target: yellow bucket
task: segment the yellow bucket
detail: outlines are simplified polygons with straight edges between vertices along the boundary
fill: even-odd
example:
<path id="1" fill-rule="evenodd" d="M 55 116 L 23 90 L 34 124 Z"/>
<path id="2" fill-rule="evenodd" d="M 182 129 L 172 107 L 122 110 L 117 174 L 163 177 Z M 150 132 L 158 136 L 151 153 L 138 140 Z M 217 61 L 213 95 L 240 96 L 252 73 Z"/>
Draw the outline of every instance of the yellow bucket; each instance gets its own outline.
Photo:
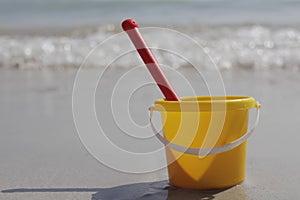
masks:
<path id="1" fill-rule="evenodd" d="M 189 97 L 181 98 L 181 102 L 175 101 L 167 101 L 163 99 L 156 100 L 154 106 L 150 108 L 150 119 L 152 127 L 159 140 L 165 144 L 166 155 L 168 164 L 168 171 L 170 184 L 180 187 L 190 189 L 216 189 L 229 187 L 237 184 L 245 180 L 246 156 L 247 140 L 257 125 L 259 118 L 259 112 L 260 104 L 256 103 L 254 98 L 245 96 L 227 96 L 223 97 L 219 96 L 212 97 L 208 96 L 202 96 L 200 97 Z M 155 128 L 152 122 L 153 111 L 159 111 L 162 119 L 163 133 L 163 137 Z M 257 108 L 257 117 L 254 126 L 248 130 L 248 111 L 252 108 Z"/>

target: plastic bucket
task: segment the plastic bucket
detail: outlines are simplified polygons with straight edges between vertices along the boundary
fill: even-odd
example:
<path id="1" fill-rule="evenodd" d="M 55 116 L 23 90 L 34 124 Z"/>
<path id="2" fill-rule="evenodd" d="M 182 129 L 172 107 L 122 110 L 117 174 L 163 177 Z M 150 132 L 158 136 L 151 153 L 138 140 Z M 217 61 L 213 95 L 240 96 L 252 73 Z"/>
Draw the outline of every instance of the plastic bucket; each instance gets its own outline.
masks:
<path id="1" fill-rule="evenodd" d="M 259 119 L 259 112 L 260 104 L 256 103 L 254 98 L 245 96 L 237 96 L 215 97 L 204 96 L 202 97 L 189 97 L 181 98 L 181 102 L 175 101 L 167 101 L 163 99 L 156 100 L 154 106 L 150 108 L 151 112 L 150 119 L 152 127 L 160 141 L 165 144 L 166 156 L 168 164 L 169 183 L 175 186 L 191 189 L 216 189 L 229 187 L 242 182 L 245 178 L 247 139 L 253 131 L 257 124 Z M 152 122 L 153 111 L 159 111 L 161 115 L 163 129 L 163 136 L 156 130 Z M 257 118 L 253 127 L 248 131 L 248 117 L 250 108 L 257 108 Z"/>

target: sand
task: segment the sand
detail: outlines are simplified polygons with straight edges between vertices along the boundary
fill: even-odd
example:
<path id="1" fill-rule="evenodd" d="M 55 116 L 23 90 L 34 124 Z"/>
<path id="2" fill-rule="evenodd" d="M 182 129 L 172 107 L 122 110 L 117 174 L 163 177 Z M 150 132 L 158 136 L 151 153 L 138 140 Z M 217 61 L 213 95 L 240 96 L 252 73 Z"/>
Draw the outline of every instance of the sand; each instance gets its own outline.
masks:
<path id="1" fill-rule="evenodd" d="M 254 135 L 249 139 L 247 165 L 247 177 L 245 182 L 240 185 L 224 190 L 206 192 L 175 189 L 167 185 L 167 172 L 165 168 L 151 173 L 140 174 L 122 173 L 105 166 L 92 157 L 83 146 L 77 134 L 72 115 L 72 89 L 76 71 L 25 71 L 1 70 L 0 75 L 0 128 L 0 199 L 28 199 L 32 200 L 39 199 L 166 199 L 214 199 L 266 199 L 298 199 L 300 195 L 298 188 L 300 184 L 300 160 L 298 147 L 300 139 L 298 131 L 300 106 L 299 102 L 300 92 L 300 79 L 299 72 L 285 72 L 267 71 L 263 72 L 241 71 L 222 72 L 222 74 L 228 95 L 246 95 L 253 96 L 262 103 L 261 121 Z M 148 96 L 142 95 L 138 96 L 146 105 L 161 97 L 158 91 Z M 147 111 L 133 114 L 141 120 L 136 122 L 143 124 L 147 118 Z M 186 69 L 185 73 L 190 76 L 189 80 L 195 85 L 200 84 L 198 79 L 194 77 L 192 72 Z M 112 75 L 103 79 L 108 85 L 113 80 Z M 118 70 L 114 72 L 117 77 L 125 71 Z M 180 84 L 176 84 L 176 88 L 183 92 L 186 88 L 180 88 Z M 129 80 L 134 82 L 141 77 Z M 170 77 L 172 82 L 177 79 Z M 196 92 L 201 95 L 201 90 Z M 151 90 L 155 90 L 154 86 Z"/>

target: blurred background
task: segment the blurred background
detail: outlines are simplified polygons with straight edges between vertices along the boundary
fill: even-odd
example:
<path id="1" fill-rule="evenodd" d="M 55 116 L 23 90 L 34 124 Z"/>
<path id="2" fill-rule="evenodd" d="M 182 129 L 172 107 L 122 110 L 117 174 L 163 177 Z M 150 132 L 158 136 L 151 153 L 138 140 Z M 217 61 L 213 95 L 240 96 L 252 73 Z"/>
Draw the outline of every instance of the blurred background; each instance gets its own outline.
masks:
<path id="1" fill-rule="evenodd" d="M 150 26 L 172 28 L 187 34 L 200 43 L 214 58 L 219 67 L 223 69 L 240 68 L 245 69 L 276 69 L 299 70 L 299 18 L 300 2 L 296 0 L 271 0 L 261 1 L 257 0 L 251 1 L 239 0 L 218 0 L 208 1 L 204 0 L 172 1 L 156 1 L 146 0 L 142 1 L 126 0 L 111 1 L 97 0 L 55 0 L 51 1 L 43 0 L 0 0 L 0 41 L 1 45 L 0 64 L 1 68 L 20 68 L 25 69 L 40 68 L 44 69 L 55 68 L 78 68 L 82 60 L 90 49 L 114 33 L 120 32 L 120 22 L 125 18 L 134 18 L 144 27 Z"/>

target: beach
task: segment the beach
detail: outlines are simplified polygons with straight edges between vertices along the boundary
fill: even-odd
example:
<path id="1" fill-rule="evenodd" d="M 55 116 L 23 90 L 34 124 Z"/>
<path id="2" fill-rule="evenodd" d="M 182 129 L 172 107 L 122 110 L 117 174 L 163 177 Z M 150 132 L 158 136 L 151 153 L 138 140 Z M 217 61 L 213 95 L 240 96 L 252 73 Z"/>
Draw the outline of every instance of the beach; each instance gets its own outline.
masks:
<path id="1" fill-rule="evenodd" d="M 300 159 L 297 147 L 300 140 L 298 130 L 300 106 L 298 102 L 300 97 L 300 1 L 271 0 L 267 1 L 225 1 L 195 0 L 170 2 L 165 0 L 153 1 L 122 0 L 118 1 L 94 0 L 32 0 L 22 1 L 1 0 L 0 6 L 0 199 L 8 200 L 21 199 L 27 200 L 44 199 L 93 199 L 121 199 L 160 200 L 193 199 L 240 200 L 299 199 Z M 250 96 L 261 104 L 259 125 L 248 140 L 246 174 L 245 182 L 229 188 L 207 191 L 186 190 L 169 185 L 164 147 L 154 135 L 149 122 L 149 107 L 163 96 L 125 33 L 121 29 L 121 21 L 127 18 L 133 18 L 140 24 L 140 31 L 170 82 L 180 97 L 191 96 Z M 255 109 L 250 109 L 249 128 L 255 123 Z M 155 112 L 153 121 L 157 129 L 161 127 L 159 115 Z"/>
<path id="2" fill-rule="evenodd" d="M 297 148 L 299 139 L 296 129 L 299 122 L 298 113 L 300 109 L 298 102 L 300 91 L 298 86 L 300 82 L 299 73 L 279 71 L 271 72 L 239 71 L 221 72 L 228 95 L 246 95 L 255 97 L 262 105 L 260 122 L 255 132 L 249 140 L 247 156 L 247 175 L 245 183 L 223 191 L 209 192 L 189 192 L 184 190 L 163 188 L 167 183 L 167 173 L 166 168 L 149 173 L 141 174 L 136 174 L 120 172 L 103 165 L 90 155 L 81 143 L 74 124 L 72 113 L 72 88 L 76 73 L 76 69 L 62 72 L 48 71 L 23 71 L 1 70 L 0 86 L 1 96 L 1 140 L 0 149 L 1 157 L 0 168 L 1 190 L 0 199 L 93 199 L 125 199 L 126 195 L 140 195 L 151 192 L 148 199 L 167 199 L 178 199 L 183 196 L 193 199 L 209 195 L 219 199 L 296 199 L 300 195 L 298 190 L 300 161 Z M 152 96 L 144 97 L 139 96 L 140 101 L 150 102 L 161 97 L 158 92 Z M 144 111 L 134 115 L 143 119 L 148 117 L 148 111 Z M 150 183 L 160 189 L 151 190 L 151 186 L 141 184 L 146 182 Z M 122 74 L 127 70 L 120 70 L 116 73 Z M 136 77 L 132 82 L 137 81 L 143 77 Z M 191 78 L 190 82 L 199 81 Z M 105 81 L 113 81 L 108 77 Z M 169 81 L 174 81 L 171 76 Z"/>

